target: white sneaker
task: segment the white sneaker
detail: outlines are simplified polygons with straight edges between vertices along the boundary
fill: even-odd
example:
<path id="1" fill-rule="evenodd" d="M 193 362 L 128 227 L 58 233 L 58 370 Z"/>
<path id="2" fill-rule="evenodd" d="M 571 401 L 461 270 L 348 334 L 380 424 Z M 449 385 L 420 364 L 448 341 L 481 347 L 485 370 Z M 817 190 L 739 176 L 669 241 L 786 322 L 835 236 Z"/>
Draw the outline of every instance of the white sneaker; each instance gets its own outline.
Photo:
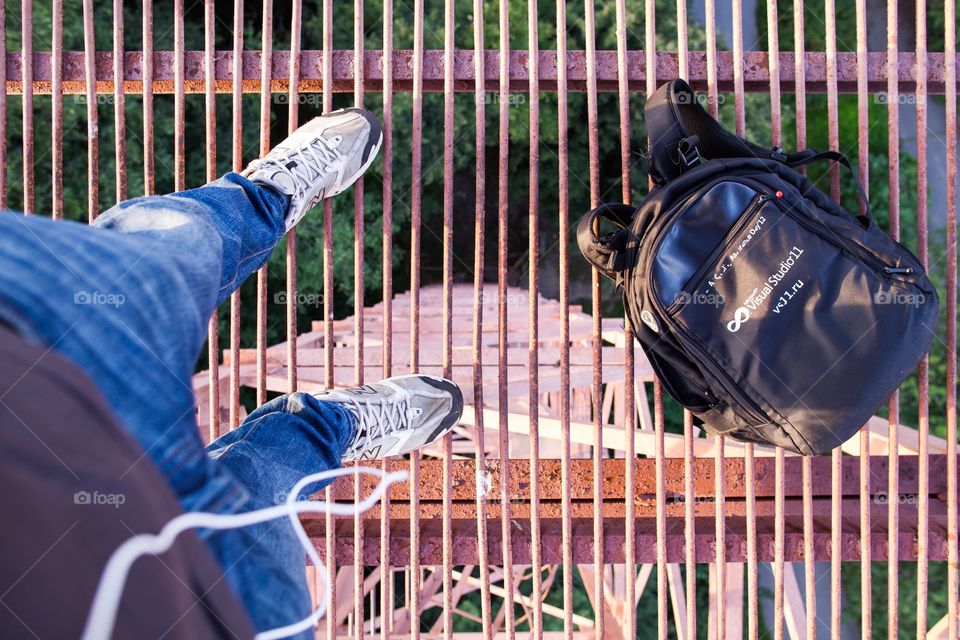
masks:
<path id="1" fill-rule="evenodd" d="M 269 186 L 290 197 L 290 205 L 286 218 L 286 230 L 292 228 L 320 200 L 335 196 L 350 187 L 366 170 L 376 157 L 382 142 L 382 128 L 372 112 L 358 108 L 340 109 L 318 117 L 306 123 L 275 147 L 263 158 L 251 162 L 242 174 L 252 181 Z"/>
<path id="2" fill-rule="evenodd" d="M 447 433 L 458 423 L 463 411 L 463 396 L 457 384 L 442 378 L 424 375 L 406 375 L 391 378 L 376 384 L 328 391 L 314 394 L 319 400 L 337 403 L 353 413 L 357 421 L 355 435 L 342 456 L 344 461 L 381 458 L 410 452 L 430 444 Z"/>

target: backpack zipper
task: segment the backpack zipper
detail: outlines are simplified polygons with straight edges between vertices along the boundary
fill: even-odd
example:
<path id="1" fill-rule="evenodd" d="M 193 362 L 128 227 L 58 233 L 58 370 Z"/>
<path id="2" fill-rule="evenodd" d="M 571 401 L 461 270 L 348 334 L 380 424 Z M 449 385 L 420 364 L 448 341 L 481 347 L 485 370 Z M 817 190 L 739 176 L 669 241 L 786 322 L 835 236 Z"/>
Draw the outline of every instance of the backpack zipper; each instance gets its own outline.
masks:
<path id="1" fill-rule="evenodd" d="M 734 223 L 726 232 L 717 246 L 683 286 L 680 293 L 691 293 L 698 288 L 705 274 L 713 268 L 717 259 L 724 251 L 728 245 L 728 239 L 735 235 L 745 227 L 753 215 L 767 202 L 780 196 L 773 194 L 758 192 Z M 667 313 L 676 311 L 679 302 L 675 301 L 665 308 Z"/>
<path id="2" fill-rule="evenodd" d="M 889 275 L 909 275 L 914 273 L 914 269 L 910 267 L 903 267 L 891 266 L 856 243 L 847 241 L 837 235 L 823 225 L 817 224 L 784 205 L 779 208 L 789 217 L 800 225 L 829 243 L 851 254 L 876 272 L 880 272 Z"/>

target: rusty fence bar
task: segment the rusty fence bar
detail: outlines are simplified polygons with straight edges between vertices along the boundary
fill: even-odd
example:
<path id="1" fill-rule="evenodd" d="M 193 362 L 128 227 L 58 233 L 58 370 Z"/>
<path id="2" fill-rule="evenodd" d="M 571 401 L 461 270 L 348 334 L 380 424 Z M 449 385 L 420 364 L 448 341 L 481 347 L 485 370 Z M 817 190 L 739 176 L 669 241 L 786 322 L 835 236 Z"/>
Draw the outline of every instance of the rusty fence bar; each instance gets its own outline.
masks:
<path id="1" fill-rule="evenodd" d="M 52 79 L 52 54 L 47 51 L 35 51 L 30 71 L 21 51 L 7 51 L 7 95 L 20 95 L 32 76 L 32 95 L 50 94 Z M 261 65 L 261 52 L 245 50 L 240 55 L 241 77 L 244 92 L 259 92 L 263 66 L 272 71 L 267 80 L 272 92 L 285 92 L 288 84 L 289 52 L 273 51 L 268 65 Z M 689 80 L 697 90 L 707 90 L 709 75 L 714 75 L 717 91 L 732 92 L 734 62 L 732 52 L 716 51 L 712 73 L 703 51 L 690 51 L 686 61 Z M 743 58 L 745 92 L 768 92 L 770 78 L 767 52 L 744 51 Z M 330 59 L 331 89 L 340 92 L 352 91 L 355 79 L 353 50 L 335 50 Z M 301 53 L 300 92 L 323 91 L 323 51 L 305 48 Z M 617 51 L 596 51 L 594 67 L 598 91 L 618 91 Z M 443 50 L 427 50 L 423 52 L 421 93 L 443 91 Z M 83 52 L 65 51 L 63 55 L 63 93 L 81 93 L 85 88 Z M 506 71 L 505 81 L 512 92 L 527 89 L 529 81 L 525 51 L 510 51 L 503 61 Z M 415 50 L 394 50 L 393 80 L 396 91 L 413 91 Z M 941 52 L 927 53 L 927 95 L 943 95 L 946 91 L 948 58 Z M 868 92 L 887 91 L 890 71 L 885 53 L 871 51 L 866 54 Z M 805 52 L 806 91 L 826 93 L 827 65 L 824 52 Z M 173 93 L 174 56 L 172 51 L 154 51 L 154 92 Z M 857 53 L 837 51 L 837 88 L 843 94 L 857 91 Z M 123 76 L 125 93 L 142 93 L 143 79 L 143 52 L 124 52 Z M 567 76 L 569 91 L 585 91 L 587 86 L 586 51 L 567 50 Z M 203 51 L 184 51 L 185 90 L 194 93 L 204 90 Z M 917 62 L 915 52 L 895 52 L 894 82 L 901 91 L 915 91 L 916 80 L 910 71 Z M 454 85 L 460 90 L 474 84 L 474 51 L 459 49 L 454 52 Z M 364 87 L 368 90 L 383 90 L 383 53 L 378 50 L 364 51 Z M 643 50 L 626 51 L 629 90 L 644 91 L 648 68 Z M 558 75 L 557 55 L 548 49 L 539 52 L 540 91 L 556 91 Z M 233 52 L 219 49 L 214 56 L 217 92 L 229 92 L 235 62 Z M 678 76 L 680 63 L 677 52 L 664 51 L 655 53 L 656 85 Z M 95 55 L 97 92 L 113 92 L 112 52 L 98 51 Z M 484 86 L 487 91 L 499 88 L 500 57 L 497 50 L 486 50 Z M 795 91 L 794 53 L 779 52 L 781 91 Z"/>
<path id="2" fill-rule="evenodd" d="M 273 317 L 267 265 L 257 273 L 252 348 L 243 348 L 241 292 L 209 321 L 208 366 L 195 381 L 205 438 L 213 439 L 243 421 L 245 388 L 262 404 L 273 393 L 371 382 L 371 373 L 433 372 L 461 380 L 473 419 L 428 451 L 381 464 L 410 471 L 376 509 L 349 519 L 306 515 L 304 525 L 325 557 L 331 603 L 318 637 L 454 638 L 465 622 L 478 624 L 482 638 L 602 638 L 669 637 L 671 623 L 679 638 L 760 638 L 767 624 L 774 637 L 842 638 L 850 575 L 859 591 L 859 631 L 866 640 L 881 619 L 889 637 L 958 638 L 957 333 L 957 69 L 955 0 L 913 0 L 915 42 L 906 52 L 897 0 L 887 0 L 885 50 L 869 51 L 867 1 L 854 2 L 855 42 L 851 48 L 838 35 L 838 2 L 825 0 L 812 15 L 803 1 L 764 4 L 765 40 L 744 48 L 744 2 L 733 0 L 730 51 L 717 27 L 718 1 L 704 0 L 705 26 L 693 25 L 685 0 L 676 0 L 676 34 L 658 32 L 656 0 L 525 5 L 526 24 L 511 23 L 512 3 L 444 0 L 442 8 L 384 0 L 378 17 L 353 0 L 352 48 L 337 49 L 347 7 L 321 0 L 322 33 L 309 33 L 303 0 L 289 2 L 289 25 L 274 22 L 280 3 L 232 4 L 232 26 L 219 22 L 214 0 L 194 8 L 173 0 L 170 50 L 157 49 L 154 0 L 140 2 L 142 51 L 125 51 L 124 13 L 136 10 L 131 1 L 111 1 L 109 50 L 96 51 L 94 2 L 82 1 L 82 51 L 65 50 L 63 0 L 50 2 L 50 42 L 36 39 L 40 5 L 21 0 L 17 17 L 0 5 L 0 24 L 21 38 L 19 50 L 0 40 L 0 204 L 12 185 L 21 191 L 15 206 L 34 214 L 45 202 L 48 174 L 51 217 L 64 218 L 65 96 L 84 96 L 88 221 L 99 215 L 102 180 L 119 202 L 142 169 L 146 195 L 167 166 L 177 191 L 218 177 L 218 129 L 230 132 L 230 167 L 239 171 L 254 153 L 243 146 L 245 94 L 258 96 L 257 152 L 270 150 L 272 119 L 284 101 L 289 134 L 300 125 L 302 97 L 319 94 L 326 112 L 345 94 L 383 117 L 383 159 L 352 189 L 353 308 L 336 308 L 338 261 L 349 248 L 335 245 L 335 208 L 325 200 L 322 217 L 322 306 L 311 328 L 298 326 L 298 239 L 292 231 L 285 240 L 283 318 Z M 858 172 L 869 190 L 871 110 L 886 117 L 890 235 L 915 238 L 917 256 L 945 278 L 945 439 L 930 434 L 940 368 L 925 358 L 916 373 L 918 410 L 908 416 L 900 392 L 890 398 L 886 414 L 828 457 L 804 457 L 709 436 L 668 401 L 626 323 L 603 312 L 609 294 L 596 271 L 578 270 L 570 250 L 571 202 L 637 201 L 650 185 L 638 179 L 640 136 L 632 117 L 658 85 L 679 75 L 706 94 L 709 111 L 746 136 L 749 112 L 769 114 L 771 145 L 807 145 L 814 108 L 826 110 L 826 146 L 858 157 Z M 943 230 L 931 228 L 932 138 L 941 99 L 945 118 L 946 222 Z M 905 179 L 901 104 L 916 105 L 916 186 Z M 173 163 L 159 157 L 156 96 L 171 95 Z M 99 96 L 111 98 L 114 166 L 101 172 Z M 189 94 L 203 94 L 203 151 L 187 142 Z M 326 489 L 329 500 L 358 501 L 373 490 L 369 480 L 359 476 Z M 139 102 L 126 96 L 142 96 L 142 167 L 133 167 L 127 121 Z M 856 95 L 857 137 L 840 129 L 846 95 Z M 368 275 L 370 233 L 380 236 L 380 279 Z M 19 137 L 8 140 L 9 96 L 20 96 Z M 930 15 L 943 10 L 943 51 L 933 51 Z M 371 231 L 366 196 L 377 190 L 383 227 Z M 761 616 L 763 565 L 769 565 L 772 617 Z M 557 211 L 545 210 L 543 185 L 556 178 Z M 835 199 L 842 193 L 837 166 L 822 173 Z M 916 602 L 915 630 L 901 620 L 903 598 Z M 829 602 L 817 592 L 822 562 L 829 564 Z M 459 94 L 473 95 L 472 118 L 458 119 Z M 524 96 L 526 134 L 517 136 L 517 97 Z M 587 166 L 572 166 L 571 144 L 584 144 Z M 188 15 L 201 12 L 201 39 L 190 39 Z M 600 133 L 611 121 L 618 126 L 614 153 Z M 259 29 L 259 50 L 245 49 L 244 29 Z M 284 345 L 268 345 L 271 323 L 282 323 Z M 459 160 L 472 121 L 475 157 Z M 188 158 L 203 153 L 203 176 L 188 174 Z M 231 95 L 229 117 L 217 117 L 218 94 Z M 442 173 L 442 192 L 425 191 L 424 180 Z M 900 204 L 916 197 L 916 229 Z M 458 194 L 472 182 L 471 207 L 458 207 Z M 22 156 L 20 176 L 8 175 L 8 157 Z M 807 42 L 822 30 L 823 51 L 807 51 Z M 676 51 L 657 49 L 663 35 L 676 38 Z M 288 28 L 289 47 L 275 49 L 273 40 Z M 510 191 L 527 188 L 520 212 Z M 947 611 L 929 615 L 945 590 Z M 933 577 L 946 561 L 946 582 L 938 585 Z M 410 10 L 412 28 L 393 31 Z M 705 50 L 689 50 L 693 30 Z M 50 100 L 50 121 L 35 116 Z M 570 123 L 574 103 L 583 121 Z M 543 233 L 556 222 L 559 238 Z M 915 570 L 916 587 L 902 580 Z"/>

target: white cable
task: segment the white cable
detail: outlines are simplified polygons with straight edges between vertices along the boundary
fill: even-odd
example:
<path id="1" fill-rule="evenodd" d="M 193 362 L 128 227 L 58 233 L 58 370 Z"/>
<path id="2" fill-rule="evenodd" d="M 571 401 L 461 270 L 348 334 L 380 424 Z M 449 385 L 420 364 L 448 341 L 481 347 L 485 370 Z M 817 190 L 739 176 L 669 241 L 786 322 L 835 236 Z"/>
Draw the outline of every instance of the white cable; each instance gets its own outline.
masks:
<path id="1" fill-rule="evenodd" d="M 240 528 L 288 516 L 300 543 L 315 566 L 323 588 L 323 594 L 315 611 L 309 616 L 293 624 L 261 632 L 255 636 L 255 640 L 273 640 L 289 636 L 312 627 L 325 613 L 329 594 L 329 577 L 318 554 L 311 543 L 297 516 L 302 513 L 328 513 L 340 516 L 354 516 L 367 510 L 378 502 L 390 485 L 407 479 L 405 471 L 387 473 L 379 469 L 363 467 L 328 470 L 306 476 L 296 483 L 283 504 L 238 514 L 220 514 L 201 512 L 187 512 L 169 521 L 158 534 L 139 534 L 125 541 L 109 558 L 95 593 L 82 636 L 83 640 L 106 640 L 111 636 L 127 576 L 134 562 L 143 555 L 160 555 L 170 548 L 179 534 L 191 528 L 227 529 Z M 361 473 L 377 476 L 381 479 L 369 496 L 357 504 L 341 504 L 298 500 L 300 492 L 308 485 L 348 475 Z"/>

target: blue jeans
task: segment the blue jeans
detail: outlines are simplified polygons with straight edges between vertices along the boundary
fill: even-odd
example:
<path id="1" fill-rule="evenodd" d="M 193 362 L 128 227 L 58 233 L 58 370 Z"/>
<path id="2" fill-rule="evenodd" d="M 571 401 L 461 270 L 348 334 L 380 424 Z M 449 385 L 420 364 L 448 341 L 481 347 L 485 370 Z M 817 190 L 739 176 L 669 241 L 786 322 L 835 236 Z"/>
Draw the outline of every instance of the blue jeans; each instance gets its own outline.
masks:
<path id="1" fill-rule="evenodd" d="M 264 263 L 283 234 L 287 197 L 232 173 L 211 184 L 178 194 L 140 198 L 118 204 L 90 225 L 0 213 L 0 319 L 26 338 L 48 346 L 80 365 L 98 386 L 118 416 L 167 479 L 185 510 L 230 513 L 275 505 L 303 475 L 340 466 L 341 455 L 354 431 L 354 417 L 337 405 L 300 393 L 280 397 L 255 410 L 239 428 L 205 447 L 199 436 L 191 381 L 211 312 Z M 248 609 L 258 631 L 289 624 L 306 616 L 311 609 L 305 581 L 305 555 L 287 520 L 236 530 L 199 532 L 221 562 L 226 577 Z"/>

